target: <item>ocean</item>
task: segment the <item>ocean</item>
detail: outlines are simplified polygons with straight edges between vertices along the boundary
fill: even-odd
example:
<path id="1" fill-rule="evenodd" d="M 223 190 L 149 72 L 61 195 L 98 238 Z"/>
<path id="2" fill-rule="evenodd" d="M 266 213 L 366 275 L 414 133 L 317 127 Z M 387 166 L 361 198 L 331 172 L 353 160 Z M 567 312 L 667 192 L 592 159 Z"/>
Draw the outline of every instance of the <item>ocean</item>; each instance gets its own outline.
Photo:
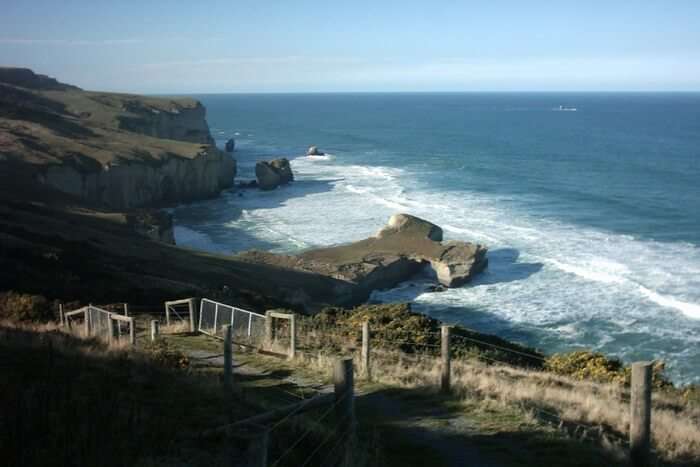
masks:
<path id="1" fill-rule="evenodd" d="M 360 94 L 201 95 L 212 132 L 221 148 L 228 138 L 235 137 L 240 179 L 253 179 L 256 160 L 289 157 L 297 181 L 272 192 L 227 192 L 217 199 L 180 206 L 174 210 L 177 244 L 227 254 L 253 248 L 289 253 L 366 238 L 382 227 L 393 213 L 408 212 L 442 226 L 446 238 L 477 242 L 489 246 L 489 269 L 468 285 L 437 294 L 425 291 L 435 280 L 426 273 L 390 290 L 376 292 L 371 299 L 378 302 L 411 301 L 416 311 L 552 352 L 592 349 L 630 361 L 661 358 L 676 383 L 700 382 L 700 93 L 597 93 L 563 94 L 554 93 Z M 317 145 L 327 155 L 308 158 L 304 153 L 310 145 Z"/>

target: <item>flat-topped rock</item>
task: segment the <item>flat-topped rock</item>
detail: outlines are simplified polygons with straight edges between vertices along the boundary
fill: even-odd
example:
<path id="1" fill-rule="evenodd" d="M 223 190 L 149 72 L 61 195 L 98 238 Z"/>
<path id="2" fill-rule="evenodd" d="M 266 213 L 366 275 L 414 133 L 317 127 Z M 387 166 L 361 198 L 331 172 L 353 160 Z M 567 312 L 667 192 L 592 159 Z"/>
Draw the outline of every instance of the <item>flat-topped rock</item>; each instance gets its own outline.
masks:
<path id="1" fill-rule="evenodd" d="M 486 247 L 468 242 L 454 241 L 442 242 L 442 229 L 428 221 L 406 214 L 399 214 L 391 217 L 388 224 L 374 236 L 360 241 L 344 245 L 310 250 L 297 255 L 280 255 L 266 252 L 254 251 L 241 254 L 239 258 L 247 261 L 260 262 L 282 268 L 289 268 L 332 277 L 352 285 L 352 302 L 359 303 L 366 300 L 373 290 L 391 288 L 413 276 L 424 267 L 430 267 L 435 271 L 439 283 L 446 287 L 457 287 L 471 280 L 473 276 L 487 267 Z"/>

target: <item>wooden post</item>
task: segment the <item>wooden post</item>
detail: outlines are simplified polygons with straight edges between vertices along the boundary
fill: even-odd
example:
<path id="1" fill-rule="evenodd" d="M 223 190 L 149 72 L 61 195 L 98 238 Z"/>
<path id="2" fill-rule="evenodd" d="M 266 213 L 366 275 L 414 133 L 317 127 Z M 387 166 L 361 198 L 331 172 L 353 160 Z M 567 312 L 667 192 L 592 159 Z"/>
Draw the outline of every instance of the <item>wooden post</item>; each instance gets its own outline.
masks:
<path id="1" fill-rule="evenodd" d="M 59 303 L 59 323 L 61 327 L 64 327 L 65 326 L 65 322 L 63 306 L 62 303 Z"/>
<path id="2" fill-rule="evenodd" d="M 196 324 L 196 299 L 194 298 L 190 298 L 188 303 L 189 311 L 190 332 L 193 333 L 195 332 L 197 327 Z"/>
<path id="3" fill-rule="evenodd" d="M 334 379 L 335 413 L 338 433 L 342 436 L 347 436 L 346 440 L 341 442 L 345 444 L 345 450 L 344 461 L 340 465 L 351 465 L 352 447 L 351 445 L 354 438 L 355 414 L 354 405 L 354 389 L 353 358 L 341 358 L 336 360 L 334 368 Z"/>
<path id="4" fill-rule="evenodd" d="M 124 302 L 126 303 L 123 303 L 123 312 L 124 316 L 129 316 L 129 310 L 128 303 Z"/>
<path id="5" fill-rule="evenodd" d="M 233 438 L 241 444 L 245 444 L 245 449 L 231 452 L 231 457 L 232 465 L 243 467 L 268 467 L 268 455 L 269 433 L 268 428 L 254 424 L 247 425 L 238 427 L 224 437 L 225 442 L 224 449 L 230 449 L 231 445 L 230 438 Z"/>
<path id="6" fill-rule="evenodd" d="M 449 392 L 451 384 L 450 378 L 451 376 L 451 366 L 450 343 L 450 327 L 446 325 L 441 325 L 441 351 L 442 363 L 441 386 L 441 390 L 444 392 Z"/>
<path id="7" fill-rule="evenodd" d="M 630 427 L 630 463 L 632 467 L 645 467 L 650 465 L 651 412 L 652 372 L 652 362 L 638 362 L 632 364 L 631 385 L 631 397 L 630 406 L 631 410 Z"/>
<path id="8" fill-rule="evenodd" d="M 231 325 L 226 325 L 223 327 L 224 335 L 224 368 L 223 383 L 226 394 L 230 394 L 232 387 L 232 364 L 233 366 L 232 357 L 232 330 Z"/>
<path id="9" fill-rule="evenodd" d="M 265 314 L 266 314 L 265 323 L 265 342 L 264 347 L 269 350 L 273 344 L 274 336 L 274 332 L 273 319 L 272 315 L 273 311 L 268 309 Z"/>
<path id="10" fill-rule="evenodd" d="M 296 315 L 292 314 L 290 320 L 289 333 L 290 331 L 290 347 L 288 357 L 290 360 L 295 358 L 296 348 L 296 331 L 295 316 Z"/>
<path id="11" fill-rule="evenodd" d="M 90 324 L 89 320 L 90 314 L 90 307 L 88 307 L 85 312 L 84 315 L 84 328 L 85 338 L 89 337 L 90 335 Z"/>
<path id="12" fill-rule="evenodd" d="M 135 335 L 135 324 L 134 317 L 129 317 L 130 339 L 130 344 L 131 346 L 135 346 L 136 342 Z"/>
<path id="13" fill-rule="evenodd" d="M 109 341 L 110 345 L 114 343 L 115 339 L 115 333 L 118 341 L 118 339 L 119 334 L 115 332 L 115 328 L 116 326 L 118 330 L 118 322 L 117 322 L 111 318 L 111 313 L 109 316 L 108 314 L 109 330 Z"/>
<path id="14" fill-rule="evenodd" d="M 159 321 L 155 320 L 151 320 L 151 341 L 154 341 L 158 338 L 159 334 Z"/>
<path id="15" fill-rule="evenodd" d="M 166 326 L 169 326 L 170 324 L 170 318 L 169 307 L 167 303 L 167 302 L 164 304 L 166 321 Z"/>
<path id="16" fill-rule="evenodd" d="M 361 352 L 362 364 L 363 369 L 366 380 L 371 381 L 370 351 L 370 334 L 369 321 L 365 321 L 362 325 L 362 348 Z"/>

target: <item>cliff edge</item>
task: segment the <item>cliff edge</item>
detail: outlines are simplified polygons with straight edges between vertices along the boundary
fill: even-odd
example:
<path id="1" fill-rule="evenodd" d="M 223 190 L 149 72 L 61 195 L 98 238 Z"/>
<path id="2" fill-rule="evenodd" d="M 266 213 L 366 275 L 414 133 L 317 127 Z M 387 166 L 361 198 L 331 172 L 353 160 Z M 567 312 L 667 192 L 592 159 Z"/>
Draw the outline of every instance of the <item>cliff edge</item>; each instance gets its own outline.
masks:
<path id="1" fill-rule="evenodd" d="M 25 69 L 0 68 L 0 170 L 29 174 L 32 182 L 38 182 L 93 204 L 114 209 L 123 209 L 208 198 L 233 185 L 236 169 L 236 160 L 216 148 L 205 118 L 205 108 L 198 101 L 187 98 L 166 98 L 86 91 Z"/>

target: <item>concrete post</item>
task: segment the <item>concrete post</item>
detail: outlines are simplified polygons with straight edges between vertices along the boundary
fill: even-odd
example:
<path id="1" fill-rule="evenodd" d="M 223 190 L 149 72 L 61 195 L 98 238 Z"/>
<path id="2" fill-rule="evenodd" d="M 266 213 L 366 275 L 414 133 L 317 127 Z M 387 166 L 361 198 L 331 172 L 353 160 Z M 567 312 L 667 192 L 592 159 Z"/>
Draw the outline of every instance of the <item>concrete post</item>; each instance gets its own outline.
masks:
<path id="1" fill-rule="evenodd" d="M 345 443 L 345 458 L 341 465 L 352 465 L 351 460 L 352 452 L 351 445 L 354 438 L 355 417 L 354 402 L 354 389 L 353 358 L 341 358 L 336 360 L 334 368 L 334 377 L 335 413 L 337 424 L 338 433 L 342 436 L 347 436 L 346 441 L 340 441 Z"/>
<path id="2" fill-rule="evenodd" d="M 131 346 L 135 346 L 136 342 L 135 335 L 135 322 L 133 317 L 129 317 L 130 340 L 130 344 Z"/>
<path id="3" fill-rule="evenodd" d="M 189 316 L 190 332 L 193 333 L 195 332 L 197 327 L 196 324 L 196 299 L 194 298 L 190 298 L 189 301 L 188 305 L 189 309 Z"/>
<path id="4" fill-rule="evenodd" d="M 267 310 L 265 314 L 266 315 L 265 322 L 265 339 L 264 348 L 269 350 L 273 344 L 274 336 L 274 328 L 273 323 L 272 310 Z"/>
<path id="5" fill-rule="evenodd" d="M 652 362 L 638 362 L 632 364 L 631 387 L 631 397 L 630 406 L 631 410 L 630 427 L 630 463 L 632 467 L 645 467 L 650 465 L 651 416 L 652 370 Z"/>
<path id="6" fill-rule="evenodd" d="M 371 381 L 370 351 L 370 334 L 369 321 L 365 321 L 362 325 L 362 347 L 361 351 L 362 365 L 364 373 L 366 380 Z"/>
<path id="7" fill-rule="evenodd" d="M 451 366 L 450 343 L 450 327 L 446 325 L 441 325 L 441 355 L 442 363 L 441 386 L 441 390 L 444 392 L 449 392 L 451 384 L 450 377 L 451 379 Z"/>
<path id="8" fill-rule="evenodd" d="M 59 303 L 59 323 L 61 327 L 64 327 L 65 325 L 65 320 L 63 307 L 62 303 Z"/>
<path id="9" fill-rule="evenodd" d="M 232 330 L 231 325 L 226 325 L 223 327 L 224 335 L 224 366 L 223 383 L 226 394 L 230 394 L 232 387 L 232 364 L 233 366 L 232 357 Z"/>
<path id="10" fill-rule="evenodd" d="M 296 315 L 292 314 L 290 320 L 289 330 L 290 334 L 290 347 L 288 357 L 290 360 L 295 358 L 296 348 L 296 329 L 295 316 Z"/>
<path id="11" fill-rule="evenodd" d="M 123 312 L 124 316 L 129 316 L 129 310 L 128 303 L 124 302 L 126 303 L 123 303 Z"/>
<path id="12" fill-rule="evenodd" d="M 155 341 L 159 336 L 159 321 L 155 320 L 151 320 L 151 341 Z"/>
<path id="13" fill-rule="evenodd" d="M 170 324 L 170 316 L 169 307 L 167 303 L 164 304 L 166 321 L 166 326 L 169 326 Z"/>

